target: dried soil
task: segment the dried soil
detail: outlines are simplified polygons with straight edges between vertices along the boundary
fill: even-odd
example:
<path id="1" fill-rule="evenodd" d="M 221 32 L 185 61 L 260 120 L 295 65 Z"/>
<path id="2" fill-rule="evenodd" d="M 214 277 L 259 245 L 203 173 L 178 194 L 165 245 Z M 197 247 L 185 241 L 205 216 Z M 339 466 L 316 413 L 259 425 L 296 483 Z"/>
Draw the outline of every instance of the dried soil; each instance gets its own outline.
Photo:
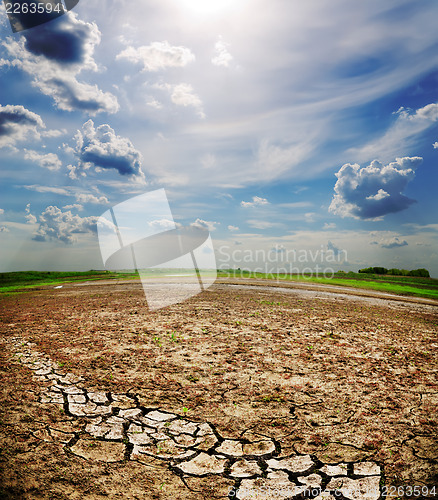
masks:
<path id="1" fill-rule="evenodd" d="M 14 359 L 9 340 L 15 336 L 32 343 L 61 369 L 86 379 L 87 389 L 135 396 L 140 406 L 170 412 L 195 422 L 209 422 L 224 439 L 254 442 L 270 439 L 279 445 L 282 455 L 308 454 L 323 463 L 373 461 L 382 465 L 385 485 L 432 487 L 438 483 L 438 444 L 437 431 L 438 383 L 437 379 L 438 307 L 403 303 L 368 302 L 348 296 L 317 297 L 271 288 L 236 288 L 221 283 L 186 302 L 156 311 L 148 311 L 140 283 L 99 283 L 41 289 L 0 299 L 1 368 L 0 459 L 0 494 L 9 499 L 162 499 L 225 498 L 234 481 L 224 476 L 191 477 L 187 480 L 172 471 L 167 461 L 149 457 L 140 462 L 124 459 L 113 450 L 114 462 L 101 459 L 110 452 L 97 448 L 80 457 L 62 443 L 62 433 L 77 433 L 78 421 L 55 404 L 40 404 L 41 387 L 27 368 Z M 46 426 L 59 430 L 58 439 L 43 439 Z"/>

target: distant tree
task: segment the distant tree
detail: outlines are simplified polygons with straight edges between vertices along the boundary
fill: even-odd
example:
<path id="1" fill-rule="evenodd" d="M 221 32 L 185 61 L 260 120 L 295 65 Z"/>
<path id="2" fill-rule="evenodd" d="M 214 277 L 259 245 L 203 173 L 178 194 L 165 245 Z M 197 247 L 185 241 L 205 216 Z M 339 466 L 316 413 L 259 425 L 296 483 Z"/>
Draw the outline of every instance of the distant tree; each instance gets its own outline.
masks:
<path id="1" fill-rule="evenodd" d="M 409 271 L 409 276 L 422 277 L 424 277 L 429 278 L 430 276 L 429 272 L 427 269 L 423 268 L 420 268 L 415 270 Z"/>

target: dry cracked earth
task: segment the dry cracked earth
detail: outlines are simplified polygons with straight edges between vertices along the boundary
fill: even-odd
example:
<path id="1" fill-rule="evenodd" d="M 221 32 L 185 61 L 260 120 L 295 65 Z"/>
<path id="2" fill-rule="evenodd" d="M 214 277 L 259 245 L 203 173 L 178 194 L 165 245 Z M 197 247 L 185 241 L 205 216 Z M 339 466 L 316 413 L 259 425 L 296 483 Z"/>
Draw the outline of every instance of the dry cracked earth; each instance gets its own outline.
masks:
<path id="1" fill-rule="evenodd" d="M 367 301 L 355 297 L 294 295 L 283 289 L 218 285 L 189 301 L 157 311 L 148 312 L 139 283 L 91 284 L 39 290 L 1 298 L 1 412 L 0 497 L 7 499 L 208 499 L 219 498 L 254 499 L 337 498 L 343 500 L 376 500 L 383 497 L 438 498 L 438 447 L 436 413 L 438 401 L 436 354 L 438 347 L 438 307 L 411 303 Z"/>

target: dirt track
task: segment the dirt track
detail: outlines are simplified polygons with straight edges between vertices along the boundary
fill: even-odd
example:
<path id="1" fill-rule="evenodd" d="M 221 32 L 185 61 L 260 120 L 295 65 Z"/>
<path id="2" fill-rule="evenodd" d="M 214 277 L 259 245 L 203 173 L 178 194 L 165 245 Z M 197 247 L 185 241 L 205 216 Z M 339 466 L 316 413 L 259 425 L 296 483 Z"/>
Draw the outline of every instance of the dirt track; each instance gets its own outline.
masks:
<path id="1" fill-rule="evenodd" d="M 34 344 L 31 350 L 46 354 L 56 369 L 81 377 L 88 391 L 129 395 L 132 405 L 150 411 L 158 410 L 197 424 L 210 423 L 218 442 L 206 450 L 212 457 L 224 441 L 243 443 L 252 453 L 251 443 L 272 442 L 264 454 L 245 453 L 263 469 L 269 459 L 309 455 L 314 465 L 305 474 L 319 472 L 324 464 L 347 463 L 351 480 L 359 480 L 352 463 L 367 461 L 382 465 L 385 486 L 423 486 L 424 497 L 435 498 L 429 489 L 438 482 L 436 420 L 438 397 L 436 354 L 438 347 L 438 308 L 409 301 L 355 298 L 341 294 L 329 295 L 321 289 L 299 293 L 262 286 L 246 288 L 219 284 L 187 302 L 149 313 L 139 283 L 68 285 L 61 289 L 48 288 L 1 299 L 2 369 L 1 460 L 4 498 L 140 498 L 225 498 L 228 491 L 252 479 L 238 479 L 230 473 L 237 456 L 223 451 L 224 471 L 202 477 L 173 466 L 170 458 L 144 454 L 135 461 L 123 454 L 119 461 L 108 462 L 102 438 L 85 431 L 90 419 L 73 414 L 64 403 L 44 402 L 44 386 L 50 386 L 50 381 L 36 380 L 31 369 L 14 359 L 13 336 Z M 60 442 L 59 431 L 75 436 L 71 442 Z M 258 474 L 266 482 L 276 468 Z M 320 472 L 324 485 L 330 484 L 330 475 Z M 299 477 L 285 468 L 297 486 Z M 125 436 L 109 444 L 121 445 Z M 91 447 L 96 453 L 77 452 Z"/>

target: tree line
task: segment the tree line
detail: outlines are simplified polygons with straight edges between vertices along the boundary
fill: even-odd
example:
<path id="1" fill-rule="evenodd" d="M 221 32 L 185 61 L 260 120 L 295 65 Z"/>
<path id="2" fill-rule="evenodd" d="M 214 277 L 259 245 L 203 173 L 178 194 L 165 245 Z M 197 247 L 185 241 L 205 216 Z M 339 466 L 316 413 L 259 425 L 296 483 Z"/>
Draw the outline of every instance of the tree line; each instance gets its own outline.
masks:
<path id="1" fill-rule="evenodd" d="M 428 269 L 421 268 L 414 270 L 409 270 L 393 268 L 389 269 L 382 267 L 370 267 L 368 268 L 361 269 L 357 272 L 361 273 L 376 274 L 386 275 L 405 276 L 424 277 L 429 278 L 430 276 Z"/>

